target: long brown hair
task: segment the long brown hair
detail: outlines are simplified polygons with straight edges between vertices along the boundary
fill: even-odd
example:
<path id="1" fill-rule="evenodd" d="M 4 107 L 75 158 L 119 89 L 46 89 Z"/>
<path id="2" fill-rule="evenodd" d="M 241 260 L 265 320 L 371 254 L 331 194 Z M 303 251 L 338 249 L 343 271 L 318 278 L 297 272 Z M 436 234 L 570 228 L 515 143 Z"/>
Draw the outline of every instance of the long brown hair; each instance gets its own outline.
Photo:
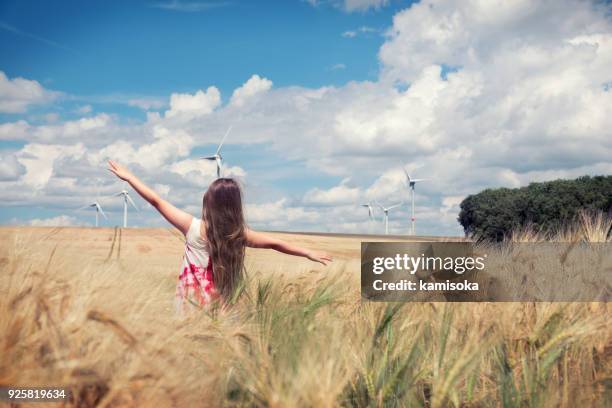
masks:
<path id="1" fill-rule="evenodd" d="M 213 267 L 213 283 L 224 299 L 230 299 L 234 290 L 243 277 L 244 261 L 246 242 L 246 226 L 243 213 L 242 200 L 242 193 L 239 185 L 233 178 L 219 178 L 210 185 L 203 198 L 203 213 L 202 217 L 206 227 L 206 235 Z"/>

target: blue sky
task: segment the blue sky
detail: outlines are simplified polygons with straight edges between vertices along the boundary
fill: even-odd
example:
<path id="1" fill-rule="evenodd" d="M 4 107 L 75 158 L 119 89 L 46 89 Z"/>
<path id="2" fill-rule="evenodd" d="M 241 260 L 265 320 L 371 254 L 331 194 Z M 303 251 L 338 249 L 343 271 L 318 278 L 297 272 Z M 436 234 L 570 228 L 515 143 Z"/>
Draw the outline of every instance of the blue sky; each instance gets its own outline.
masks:
<path id="1" fill-rule="evenodd" d="M 382 31 L 390 26 L 393 13 L 408 2 L 397 1 L 382 9 L 351 13 L 344 12 L 330 5 L 314 7 L 303 1 L 238 1 L 198 3 L 212 5 L 199 11 L 182 11 L 158 7 L 172 2 L 138 1 L 129 2 L 113 1 L 69 2 L 5 1 L 0 5 L 0 16 L 3 26 L 0 41 L 4 71 L 10 76 L 21 76 L 37 80 L 47 86 L 75 95 L 100 95 L 125 94 L 165 96 L 172 92 L 187 92 L 214 84 L 224 93 L 239 86 L 254 72 L 274 79 L 275 86 L 301 85 L 311 87 L 342 84 L 351 80 L 377 79 L 378 71 L 377 51 L 383 41 Z M 357 41 L 341 37 L 342 33 L 366 26 L 377 31 L 361 35 Z M 345 64 L 345 69 L 332 69 L 338 64 Z M 13 27 L 24 34 L 13 32 L 5 26 Z"/>
<path id="2" fill-rule="evenodd" d="M 494 7 L 487 3 L 428 0 L 415 3 L 401 0 L 163 1 L 4 1 L 0 3 L 0 117 L 0 224 L 91 224 L 91 213 L 74 210 L 97 194 L 102 195 L 113 226 L 120 221 L 120 205 L 106 196 L 121 186 L 104 172 L 104 160 L 111 156 L 131 166 L 147 183 L 156 185 L 182 208 L 197 214 L 201 194 L 215 170 L 195 159 L 212 151 L 228 125 L 235 125 L 223 151 L 228 174 L 244 182 L 251 223 L 257 228 L 320 231 L 379 232 L 381 216 L 372 225 L 358 204 L 375 199 L 388 204 L 408 199 L 402 168 L 431 179 L 418 190 L 417 213 L 419 233 L 461 235 L 456 219 L 460 199 L 485 187 L 515 187 L 539 180 L 611 172 L 609 123 L 599 107 L 609 102 L 610 5 L 566 0 L 563 8 L 543 2 L 506 4 Z M 391 214 L 391 231 L 405 234 L 409 228 L 408 207 Z M 165 225 L 141 200 L 144 211 L 135 218 L 133 225 Z M 590 147 L 585 152 L 574 149 L 587 141 Z"/>

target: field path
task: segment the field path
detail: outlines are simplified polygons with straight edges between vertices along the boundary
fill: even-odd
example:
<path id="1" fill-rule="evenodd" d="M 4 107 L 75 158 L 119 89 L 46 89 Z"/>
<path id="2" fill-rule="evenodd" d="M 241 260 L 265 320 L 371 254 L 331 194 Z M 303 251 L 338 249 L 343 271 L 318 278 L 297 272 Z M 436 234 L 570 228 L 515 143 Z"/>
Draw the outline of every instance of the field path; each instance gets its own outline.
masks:
<path id="1" fill-rule="evenodd" d="M 118 227 L 114 227 L 114 233 L 112 239 L 111 245 L 109 249 L 108 255 L 106 257 L 105 262 L 108 262 L 112 256 L 116 242 L 118 231 Z"/>
<path id="2" fill-rule="evenodd" d="M 117 252 L 117 260 L 121 259 L 120 258 L 121 252 L 122 232 L 123 228 L 118 228 L 118 233 Z"/>

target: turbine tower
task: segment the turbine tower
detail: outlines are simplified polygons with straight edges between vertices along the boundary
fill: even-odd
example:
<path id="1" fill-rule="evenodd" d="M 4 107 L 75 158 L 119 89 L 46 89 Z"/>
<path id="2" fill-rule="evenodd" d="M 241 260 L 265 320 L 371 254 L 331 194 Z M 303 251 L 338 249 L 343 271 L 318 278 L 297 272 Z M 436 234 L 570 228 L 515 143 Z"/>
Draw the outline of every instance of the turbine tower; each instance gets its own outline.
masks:
<path id="1" fill-rule="evenodd" d="M 83 207 L 79 208 L 79 210 L 87 208 L 95 208 L 96 212 L 95 219 L 95 226 L 98 227 L 99 225 L 99 217 L 100 213 L 107 221 L 108 219 L 98 201 L 97 200 L 92 203 Z"/>
<path id="2" fill-rule="evenodd" d="M 123 227 L 126 228 L 127 226 L 127 213 L 128 203 L 138 211 L 138 209 L 132 199 L 129 195 L 129 193 L 127 190 L 123 189 L 122 191 L 114 195 L 115 197 L 119 196 L 123 196 Z"/>
<path id="3" fill-rule="evenodd" d="M 411 177 L 404 167 L 403 169 L 406 177 L 406 182 L 407 186 L 411 191 L 411 235 L 415 236 L 415 220 L 416 222 L 415 215 L 415 186 L 417 182 L 421 182 L 427 179 L 416 179 Z"/>
<path id="4" fill-rule="evenodd" d="M 214 155 L 213 156 L 201 157 L 200 159 L 208 160 L 212 160 L 216 162 L 216 166 L 217 178 L 220 178 L 221 176 L 222 161 L 223 159 L 220 153 L 221 148 L 226 138 L 230 132 L 232 128 L 232 126 L 230 126 L 226 132 Z"/>
<path id="5" fill-rule="evenodd" d="M 383 211 L 384 215 L 385 234 L 388 235 L 388 214 L 390 210 L 398 207 L 404 204 L 403 203 L 403 202 L 393 205 L 389 207 L 385 207 L 380 204 L 377 201 L 376 204 Z"/>

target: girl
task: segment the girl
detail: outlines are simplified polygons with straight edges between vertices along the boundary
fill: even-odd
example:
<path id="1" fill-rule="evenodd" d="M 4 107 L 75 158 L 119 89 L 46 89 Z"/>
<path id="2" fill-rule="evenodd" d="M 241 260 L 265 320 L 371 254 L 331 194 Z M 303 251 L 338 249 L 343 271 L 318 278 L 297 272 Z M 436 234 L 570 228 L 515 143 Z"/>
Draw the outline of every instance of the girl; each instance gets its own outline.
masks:
<path id="1" fill-rule="evenodd" d="M 243 277 L 245 247 L 268 248 L 291 255 L 304 257 L 326 265 L 333 260 L 329 254 L 301 248 L 252 230 L 246 226 L 243 214 L 241 191 L 237 182 L 230 178 L 219 178 L 210 185 L 203 198 L 202 217 L 197 218 L 177 208 L 163 199 L 135 176 L 125 167 L 109 159 L 109 171 L 130 184 L 136 192 L 157 209 L 166 220 L 183 233 L 185 237 L 185 252 L 177 285 L 177 312 L 185 311 L 186 299 L 200 306 L 208 305 L 214 300 L 228 300 Z"/>

